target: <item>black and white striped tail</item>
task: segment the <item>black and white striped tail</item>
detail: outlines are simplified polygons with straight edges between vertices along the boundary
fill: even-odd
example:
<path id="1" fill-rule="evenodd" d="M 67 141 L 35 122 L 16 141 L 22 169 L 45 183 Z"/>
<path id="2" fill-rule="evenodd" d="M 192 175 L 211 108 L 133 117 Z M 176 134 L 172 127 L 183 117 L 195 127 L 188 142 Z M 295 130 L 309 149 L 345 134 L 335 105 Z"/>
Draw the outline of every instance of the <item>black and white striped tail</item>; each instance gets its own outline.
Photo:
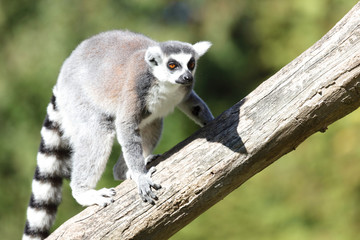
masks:
<path id="1" fill-rule="evenodd" d="M 70 147 L 66 144 L 62 138 L 62 132 L 60 127 L 61 119 L 56 103 L 56 98 L 54 94 L 47 108 L 47 113 L 41 132 L 41 141 L 37 157 L 37 165 L 32 183 L 32 192 L 30 202 L 27 211 L 27 218 L 23 238 L 23 240 L 28 239 L 45 239 L 49 234 L 50 229 L 54 222 L 57 208 L 61 201 L 62 187 L 62 178 L 70 176 L 70 159 L 71 151 Z"/>

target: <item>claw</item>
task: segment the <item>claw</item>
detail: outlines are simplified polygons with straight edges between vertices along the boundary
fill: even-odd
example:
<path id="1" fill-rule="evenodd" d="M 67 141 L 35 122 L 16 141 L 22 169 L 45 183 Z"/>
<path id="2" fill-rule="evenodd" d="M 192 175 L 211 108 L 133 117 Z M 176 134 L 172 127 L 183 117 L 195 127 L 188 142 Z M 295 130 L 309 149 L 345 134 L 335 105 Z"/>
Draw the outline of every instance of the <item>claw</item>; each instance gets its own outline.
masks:
<path id="1" fill-rule="evenodd" d="M 152 187 L 156 190 L 158 190 L 162 188 L 163 187 L 159 184 L 154 184 L 150 186 Z"/>
<path id="2" fill-rule="evenodd" d="M 155 167 L 151 167 L 149 170 L 148 174 L 151 176 L 152 176 L 152 174 L 156 172 L 156 168 Z"/>
<path id="3" fill-rule="evenodd" d="M 140 192 L 140 196 L 143 202 L 147 202 L 147 198 L 146 200 L 145 196 L 143 196 Z"/>
<path id="4" fill-rule="evenodd" d="M 158 197 L 152 192 L 147 193 L 149 194 L 152 199 L 157 200 L 158 200 Z"/>

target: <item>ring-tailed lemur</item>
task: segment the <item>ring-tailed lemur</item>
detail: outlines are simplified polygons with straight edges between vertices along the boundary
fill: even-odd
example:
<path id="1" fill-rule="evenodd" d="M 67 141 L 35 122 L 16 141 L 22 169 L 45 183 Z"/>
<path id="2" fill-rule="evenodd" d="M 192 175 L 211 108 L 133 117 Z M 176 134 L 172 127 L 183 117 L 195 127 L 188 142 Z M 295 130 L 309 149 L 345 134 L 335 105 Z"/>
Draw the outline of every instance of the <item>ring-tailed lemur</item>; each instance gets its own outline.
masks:
<path id="1" fill-rule="evenodd" d="M 109 31 L 92 37 L 82 42 L 65 61 L 62 67 L 56 84 L 53 90 L 53 96 L 47 108 L 47 115 L 41 131 L 41 142 L 37 158 L 37 165 L 32 185 L 32 194 L 27 213 L 27 219 L 23 239 L 42 239 L 47 236 L 54 221 L 57 208 L 61 200 L 62 178 L 69 178 L 73 196 L 80 205 L 87 206 L 95 204 L 105 206 L 114 201 L 115 189 L 94 190 L 95 186 L 102 174 L 111 151 L 115 134 L 122 148 L 122 154 L 113 169 L 115 179 L 131 178 L 136 182 L 141 198 L 152 204 L 158 199 L 151 189 L 159 190 L 161 186 L 152 182 L 151 176 L 155 169 L 147 170 L 146 164 L 153 159 L 152 152 L 160 138 L 162 127 L 162 119 L 177 106 L 201 127 L 214 118 L 207 106 L 193 91 L 196 62 L 212 45 L 208 42 L 199 42 L 193 45 L 177 41 L 157 42 L 142 35 L 126 31 Z"/>

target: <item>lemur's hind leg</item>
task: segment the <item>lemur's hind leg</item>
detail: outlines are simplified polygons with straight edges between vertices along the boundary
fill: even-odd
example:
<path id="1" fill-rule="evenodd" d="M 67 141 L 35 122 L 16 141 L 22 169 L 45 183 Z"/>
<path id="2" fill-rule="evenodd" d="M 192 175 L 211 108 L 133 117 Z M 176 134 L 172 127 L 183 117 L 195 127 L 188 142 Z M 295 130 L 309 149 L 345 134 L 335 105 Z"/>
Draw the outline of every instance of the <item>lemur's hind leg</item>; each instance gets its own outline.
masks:
<path id="1" fill-rule="evenodd" d="M 143 156 L 145 160 L 145 165 L 156 159 L 160 155 L 152 155 L 152 152 L 155 148 L 160 139 L 163 125 L 163 119 L 158 119 L 147 125 L 140 130 L 140 134 L 142 139 L 142 144 Z M 114 166 L 113 170 L 114 180 L 122 180 L 129 179 L 130 175 L 128 171 L 128 168 L 122 155 L 121 154 L 117 162 Z"/>
<path id="2" fill-rule="evenodd" d="M 145 159 L 145 164 L 147 164 L 156 159 L 159 155 L 160 154 L 152 155 L 152 153 L 160 139 L 162 131 L 163 125 L 163 120 L 161 119 L 157 119 L 147 126 L 143 127 L 145 128 L 141 130 L 141 136 L 143 141 L 142 145 L 143 149 L 143 155 Z"/>
<path id="3" fill-rule="evenodd" d="M 128 170 L 128 168 L 126 164 L 123 156 L 122 153 L 121 153 L 118 160 L 117 161 L 113 168 L 113 175 L 115 180 L 119 180 L 122 181 L 126 179 L 130 178 L 130 176 L 127 176 Z"/>
<path id="4" fill-rule="evenodd" d="M 105 206 L 113 202 L 112 196 L 116 195 L 114 188 L 108 189 L 104 188 L 99 190 L 95 190 L 96 185 L 104 170 L 112 149 L 115 133 L 114 129 L 110 129 L 102 124 L 95 124 L 91 126 L 98 126 L 97 128 L 87 129 L 87 125 L 84 124 L 81 128 L 78 135 L 74 137 L 74 146 L 72 175 L 70 185 L 72 189 L 72 194 L 78 203 L 84 206 L 96 205 Z"/>

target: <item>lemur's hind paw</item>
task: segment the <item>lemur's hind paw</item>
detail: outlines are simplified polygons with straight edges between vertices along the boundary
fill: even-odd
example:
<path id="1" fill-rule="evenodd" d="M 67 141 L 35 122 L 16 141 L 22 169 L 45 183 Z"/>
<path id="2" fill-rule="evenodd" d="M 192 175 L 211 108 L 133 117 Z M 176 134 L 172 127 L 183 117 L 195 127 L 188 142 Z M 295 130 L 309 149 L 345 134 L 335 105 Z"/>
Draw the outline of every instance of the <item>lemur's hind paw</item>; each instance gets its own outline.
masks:
<path id="1" fill-rule="evenodd" d="M 155 155 L 151 154 L 150 155 L 146 157 L 145 161 L 145 165 L 146 165 L 157 159 L 157 158 L 161 156 L 160 154 L 153 154 Z"/>
<path id="2" fill-rule="evenodd" d="M 99 193 L 104 197 L 111 197 L 116 195 L 116 192 L 114 188 L 109 188 L 111 189 L 105 188 L 101 188 L 103 189 L 98 190 L 98 194 Z"/>
<path id="3" fill-rule="evenodd" d="M 77 202 L 82 205 L 85 206 L 98 205 L 104 207 L 114 202 L 114 200 L 112 197 L 116 195 L 116 192 L 114 188 L 106 189 L 108 188 L 103 188 L 99 190 L 90 189 L 85 191 L 78 192 L 74 192 L 73 190 L 73 195 Z"/>

